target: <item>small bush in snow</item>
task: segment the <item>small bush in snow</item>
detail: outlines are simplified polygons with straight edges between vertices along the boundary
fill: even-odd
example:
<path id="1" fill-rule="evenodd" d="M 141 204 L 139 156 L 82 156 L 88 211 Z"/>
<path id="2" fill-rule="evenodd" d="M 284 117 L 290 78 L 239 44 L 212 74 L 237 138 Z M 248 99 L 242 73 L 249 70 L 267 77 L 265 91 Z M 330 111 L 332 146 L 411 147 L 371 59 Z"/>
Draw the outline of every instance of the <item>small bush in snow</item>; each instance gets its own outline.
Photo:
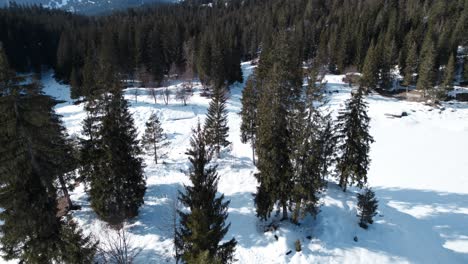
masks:
<path id="1" fill-rule="evenodd" d="M 358 193 L 357 197 L 358 199 L 358 216 L 360 217 L 360 221 L 359 224 L 362 228 L 366 229 L 368 228 L 368 224 L 372 224 L 373 222 L 373 218 L 377 213 L 378 204 L 378 200 L 375 197 L 375 195 L 374 190 L 373 192 L 371 188 L 365 188 L 363 192 L 364 193 Z"/>

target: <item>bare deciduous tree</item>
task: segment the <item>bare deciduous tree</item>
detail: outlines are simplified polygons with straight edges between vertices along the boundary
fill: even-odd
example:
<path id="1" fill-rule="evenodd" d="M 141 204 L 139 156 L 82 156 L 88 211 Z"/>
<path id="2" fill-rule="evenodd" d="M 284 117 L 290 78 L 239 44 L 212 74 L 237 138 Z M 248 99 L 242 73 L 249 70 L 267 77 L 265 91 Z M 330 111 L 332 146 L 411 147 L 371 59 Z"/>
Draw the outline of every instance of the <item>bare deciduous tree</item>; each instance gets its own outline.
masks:
<path id="1" fill-rule="evenodd" d="M 163 90 L 161 95 L 166 106 L 167 105 L 168 105 L 170 100 L 170 96 L 172 93 L 166 85 Z"/>
<path id="2" fill-rule="evenodd" d="M 141 248 L 135 247 L 126 230 L 127 228 L 125 222 L 122 227 L 118 229 L 116 233 L 110 230 L 106 230 L 104 236 L 104 240 L 101 240 L 99 244 L 97 257 L 98 263 L 111 264 L 131 264 L 135 263 L 135 260 L 142 250 Z"/>
<path id="3" fill-rule="evenodd" d="M 182 102 L 184 105 L 185 107 L 187 104 L 187 102 L 191 95 L 192 94 L 191 90 L 185 82 L 184 84 L 177 89 L 176 95 L 176 99 Z"/>
<path id="4" fill-rule="evenodd" d="M 157 94 L 157 89 L 153 87 L 149 88 L 149 95 L 152 96 L 153 99 L 155 104 L 157 104 L 157 98 L 158 92 Z"/>

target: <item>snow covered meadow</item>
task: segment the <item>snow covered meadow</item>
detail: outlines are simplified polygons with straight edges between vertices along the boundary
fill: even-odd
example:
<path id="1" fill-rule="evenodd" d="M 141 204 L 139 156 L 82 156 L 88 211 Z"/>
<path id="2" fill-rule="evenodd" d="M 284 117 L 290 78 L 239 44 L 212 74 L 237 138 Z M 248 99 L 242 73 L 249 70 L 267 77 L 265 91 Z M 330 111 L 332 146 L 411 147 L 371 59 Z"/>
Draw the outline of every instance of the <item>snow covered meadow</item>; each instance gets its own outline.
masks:
<path id="1" fill-rule="evenodd" d="M 225 239 L 235 237 L 238 242 L 235 255 L 239 263 L 468 263 L 468 103 L 446 103 L 439 109 L 412 102 L 402 101 L 373 94 L 367 98 L 371 120 L 371 133 L 375 140 L 371 148 L 372 161 L 369 173 L 369 183 L 374 189 L 379 200 L 379 213 L 374 224 L 368 230 L 360 229 L 356 215 L 356 189 L 352 188 L 344 194 L 331 178 L 322 200 L 321 211 L 315 220 L 308 216 L 299 226 L 282 221 L 277 231 L 264 233 L 262 223 L 256 218 L 252 195 L 256 190 L 255 168 L 252 163 L 250 145 L 240 143 L 240 100 L 244 84 L 234 84 L 230 89 L 228 104 L 231 148 L 224 150 L 216 162 L 220 176 L 219 189 L 231 201 L 228 221 L 232 225 Z M 187 106 L 173 99 L 166 106 L 161 99 L 155 105 L 152 97 L 141 93 L 136 104 L 131 90 L 127 95 L 135 121 L 141 136 L 146 122 L 152 112 L 158 113 L 171 144 L 168 148 L 168 157 L 163 164 L 155 165 L 150 157 L 146 157 L 147 194 L 139 216 L 127 226 L 134 245 L 142 248 L 137 263 L 173 263 L 170 221 L 173 202 L 188 180 L 184 172 L 188 170 L 188 162 L 185 152 L 188 147 L 192 128 L 199 122 L 203 120 L 210 100 L 201 96 L 198 85 Z M 44 79 L 45 92 L 67 102 L 57 105 L 56 111 L 62 115 L 69 134 L 80 134 L 81 122 L 85 116 L 82 105 L 73 105 L 69 97 L 69 87 L 56 83 L 49 73 Z M 90 232 L 99 239 L 103 239 L 108 231 L 104 223 L 98 219 L 89 206 L 83 186 L 79 186 L 72 194 L 72 199 L 83 207 L 81 211 L 72 212 L 86 233 Z M 330 93 L 327 108 L 335 113 L 344 106 L 344 101 L 350 96 L 350 88 L 342 82 L 343 75 L 326 75 L 327 89 Z M 254 68 L 249 63 L 243 63 L 242 67 L 245 81 Z M 400 114 L 404 111 L 410 115 L 402 118 L 390 118 L 385 114 Z M 294 251 L 294 242 L 298 239 L 302 242 L 302 252 Z"/>

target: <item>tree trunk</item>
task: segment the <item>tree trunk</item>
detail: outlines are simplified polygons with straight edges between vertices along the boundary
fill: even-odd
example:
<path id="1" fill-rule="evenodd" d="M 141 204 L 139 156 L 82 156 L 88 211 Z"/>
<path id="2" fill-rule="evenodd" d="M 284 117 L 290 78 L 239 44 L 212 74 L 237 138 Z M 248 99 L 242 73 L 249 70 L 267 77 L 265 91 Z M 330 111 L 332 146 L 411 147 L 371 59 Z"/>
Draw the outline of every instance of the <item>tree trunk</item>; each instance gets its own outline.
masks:
<path id="1" fill-rule="evenodd" d="M 288 215 L 286 202 L 284 202 L 282 206 L 283 208 L 283 215 L 282 220 L 284 220 L 288 219 Z"/>
<path id="2" fill-rule="evenodd" d="M 68 190 L 66 186 L 66 183 L 62 174 L 59 174 L 58 176 L 61 187 L 63 193 L 65 198 L 66 198 L 68 205 L 68 210 L 72 210 L 73 206 Z"/>
<path id="3" fill-rule="evenodd" d="M 154 155 L 155 164 L 158 164 L 157 152 L 157 148 L 156 143 L 153 143 Z"/>
<path id="4" fill-rule="evenodd" d="M 255 144 L 253 138 L 252 140 L 252 144 L 251 142 L 252 148 L 252 155 L 253 165 L 256 165 L 255 154 Z"/>

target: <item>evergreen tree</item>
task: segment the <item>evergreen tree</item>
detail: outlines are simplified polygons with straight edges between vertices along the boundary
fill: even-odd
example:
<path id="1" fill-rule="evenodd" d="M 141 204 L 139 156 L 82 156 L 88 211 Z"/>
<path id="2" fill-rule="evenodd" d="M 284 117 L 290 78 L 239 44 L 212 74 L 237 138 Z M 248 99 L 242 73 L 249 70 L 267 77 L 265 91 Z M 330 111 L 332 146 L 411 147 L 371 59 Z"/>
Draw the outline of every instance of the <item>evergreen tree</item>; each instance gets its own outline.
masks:
<path id="1" fill-rule="evenodd" d="M 452 90 L 453 89 L 453 85 L 455 74 L 455 58 L 453 54 L 451 54 L 449 58 L 448 62 L 445 68 L 444 74 L 444 78 L 441 86 L 442 86 L 443 93 L 446 95 L 448 91 Z"/>
<path id="2" fill-rule="evenodd" d="M 405 64 L 403 85 L 408 86 L 412 84 L 413 82 L 413 77 L 417 70 L 417 45 L 414 41 L 411 45 L 411 46 L 407 55 Z"/>
<path id="3" fill-rule="evenodd" d="M 426 97 L 427 93 L 433 89 L 434 77 L 435 55 L 435 51 L 434 46 L 430 32 L 428 32 L 424 41 L 421 52 L 420 59 L 421 63 L 420 63 L 417 83 L 416 88 L 419 90 L 423 91 L 423 96 Z"/>
<path id="4" fill-rule="evenodd" d="M 247 81 L 246 85 L 242 92 L 242 96 L 241 100 L 242 104 L 242 108 L 240 113 L 242 121 L 240 129 L 241 131 L 241 142 L 245 144 L 250 141 L 252 149 L 252 160 L 254 165 L 256 164 L 255 157 L 255 147 L 257 124 L 257 108 L 259 97 L 255 81 L 255 75 L 252 75 Z"/>
<path id="5" fill-rule="evenodd" d="M 117 85 L 112 91 L 110 98 L 106 104 L 99 131 L 100 138 L 98 148 L 100 156 L 96 162 L 96 168 L 90 180 L 90 195 L 91 205 L 100 218 L 113 225 L 119 225 L 128 219 L 137 216 L 139 207 L 143 204 L 143 198 L 146 190 L 143 170 L 142 159 L 137 156 L 141 153 L 136 137 L 137 132 L 134 126 L 132 117 L 128 110 L 128 103 L 123 97 L 122 93 Z"/>
<path id="6" fill-rule="evenodd" d="M 187 152 L 191 166 L 189 175 L 192 185 L 190 186 L 185 186 L 185 193 L 179 192 L 179 199 L 183 205 L 189 208 L 190 212 L 179 211 L 181 227 L 177 230 L 176 237 L 176 245 L 181 256 L 177 256 L 187 263 L 229 263 L 233 262 L 233 254 L 237 243 L 234 238 L 222 244 L 220 242 L 226 234 L 230 226 L 225 224 L 228 214 L 229 201 L 224 201 L 224 195 L 216 197 L 217 191 L 217 186 L 219 177 L 216 171 L 216 166 L 209 166 L 210 160 L 210 155 L 205 143 L 205 136 L 199 123 L 191 139 L 191 147 Z"/>
<path id="7" fill-rule="evenodd" d="M 370 145 L 373 141 L 372 137 L 369 133 L 369 123 L 370 119 L 367 114 L 367 105 L 364 99 L 362 88 L 358 88 L 353 94 L 351 98 L 347 101 L 345 109 L 339 113 L 337 120 L 337 133 L 336 138 L 338 143 L 337 148 L 340 152 L 337 160 L 336 169 L 339 180 L 339 185 L 345 192 L 348 185 L 356 184 L 360 189 L 367 183 L 367 172 L 370 162 L 369 153 Z"/>
<path id="8" fill-rule="evenodd" d="M 227 99 L 226 95 L 227 93 L 226 89 L 221 86 L 215 86 L 212 95 L 204 125 L 204 130 L 206 134 L 207 145 L 214 150 L 217 156 L 219 157 L 221 147 L 227 147 L 230 143 L 227 139 L 229 130 L 227 116 L 227 112 L 226 105 Z"/>
<path id="9" fill-rule="evenodd" d="M 372 224 L 373 222 L 373 217 L 377 215 L 378 201 L 375 197 L 375 194 L 371 188 L 364 188 L 363 193 L 359 193 L 357 194 L 358 202 L 358 216 L 360 217 L 360 221 L 359 224 L 362 228 L 366 229 L 368 228 L 368 224 Z"/>
<path id="10" fill-rule="evenodd" d="M 50 263 L 54 262 L 67 263 L 91 263 L 95 250 L 95 245 L 76 228 L 68 229 L 67 225 L 57 215 L 57 191 L 55 185 L 60 175 L 68 169 L 56 158 L 66 154 L 61 143 L 65 141 L 62 134 L 63 128 L 53 108 L 58 102 L 48 96 L 42 94 L 40 85 L 36 83 L 18 83 L 16 78 L 9 68 L 0 49 L 0 73 L 2 85 L 0 89 L 0 155 L 0 206 L 3 210 L 0 214 L 1 250 L 6 261 L 16 259 L 21 262 L 32 263 Z M 66 257 L 71 255 L 77 256 L 73 261 Z M 68 238 L 73 235 L 73 239 Z"/>
<path id="11" fill-rule="evenodd" d="M 284 220 L 288 217 L 288 204 L 292 198 L 293 182 L 293 169 L 290 158 L 295 141 L 294 134 L 297 130 L 298 125 L 296 116 L 298 104 L 302 89 L 302 73 L 300 57 L 293 45 L 294 40 L 290 37 L 289 33 L 280 33 L 275 40 L 275 46 L 262 52 L 257 75 L 260 91 L 257 118 L 257 132 L 256 149 L 258 158 L 257 167 L 259 171 L 255 176 L 260 184 L 255 197 L 257 216 L 264 220 L 268 218 L 276 203 L 282 208 Z"/>
<path id="12" fill-rule="evenodd" d="M 463 78 L 464 80 L 468 80 L 468 56 L 464 58 L 464 61 L 463 66 L 464 64 L 463 73 Z"/>
<path id="13" fill-rule="evenodd" d="M 163 158 L 167 155 L 161 149 L 169 145 L 166 134 L 165 134 L 163 129 L 159 118 L 157 114 L 152 113 L 149 119 L 146 123 L 146 127 L 145 132 L 142 138 L 142 145 L 147 154 L 153 155 L 155 163 L 158 164 L 158 159 Z"/>
<path id="14" fill-rule="evenodd" d="M 364 61 L 364 64 L 362 72 L 362 76 L 360 80 L 360 86 L 367 92 L 373 89 L 377 88 L 378 79 L 377 56 L 376 51 L 377 51 L 376 47 L 372 43 L 367 52 L 367 54 Z"/>
<path id="15" fill-rule="evenodd" d="M 294 178 L 294 183 L 293 214 L 292 218 L 293 222 L 297 222 L 308 213 L 314 216 L 318 213 L 318 203 L 319 199 L 318 194 L 322 191 L 325 186 L 324 178 L 328 171 L 332 158 L 334 144 L 331 124 L 331 120 L 328 115 L 323 115 L 316 106 L 317 103 L 322 104 L 324 103 L 323 91 L 325 84 L 316 84 L 317 78 L 321 82 L 321 78 L 318 78 L 318 74 L 319 69 L 315 64 L 311 70 L 303 101 L 299 103 L 295 117 L 299 120 L 293 123 L 296 124 L 296 132 L 292 133 L 294 145 L 291 154 L 291 163 L 293 164 Z"/>

